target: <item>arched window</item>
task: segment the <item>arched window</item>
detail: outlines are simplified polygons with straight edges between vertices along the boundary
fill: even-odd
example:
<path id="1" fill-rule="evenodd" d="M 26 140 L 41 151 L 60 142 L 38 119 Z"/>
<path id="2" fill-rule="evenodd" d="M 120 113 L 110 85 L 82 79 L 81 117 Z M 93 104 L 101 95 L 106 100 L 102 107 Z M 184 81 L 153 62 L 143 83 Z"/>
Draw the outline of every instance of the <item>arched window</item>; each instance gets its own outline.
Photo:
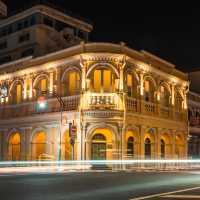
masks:
<path id="1" fill-rule="evenodd" d="M 176 92 L 175 97 L 175 107 L 177 111 L 182 111 L 183 107 L 183 99 L 179 92 Z"/>
<path id="2" fill-rule="evenodd" d="M 47 95 L 48 89 L 48 79 L 45 77 L 40 77 L 42 78 L 38 80 L 34 88 L 35 90 L 34 95 L 35 93 L 35 97 L 42 96 L 40 95 L 44 96 Z"/>
<path id="3" fill-rule="evenodd" d="M 105 93 L 114 92 L 115 90 L 115 79 L 116 79 L 115 75 L 111 69 L 100 67 L 102 68 L 98 68 L 93 71 L 91 79 L 92 83 L 92 90 L 97 93 Z"/>
<path id="4" fill-rule="evenodd" d="M 133 137 L 129 137 L 127 143 L 127 154 L 128 156 L 133 157 L 134 155 L 134 138 Z"/>
<path id="5" fill-rule="evenodd" d="M 64 79 L 62 83 L 63 85 L 63 95 L 66 96 L 71 96 L 75 95 L 80 94 L 81 86 L 81 81 L 79 72 L 75 70 L 71 70 L 67 72 Z"/>
<path id="6" fill-rule="evenodd" d="M 32 146 L 32 159 L 35 160 L 39 160 L 42 155 L 46 153 L 46 134 L 43 132 L 39 132 L 37 133 L 36 133 L 33 139 Z"/>
<path id="7" fill-rule="evenodd" d="M 163 139 L 161 139 L 161 145 L 160 143 L 161 147 L 160 145 L 161 151 L 161 158 L 165 158 L 165 143 Z"/>
<path id="8" fill-rule="evenodd" d="M 133 73 L 129 72 L 126 74 L 126 77 L 125 82 L 126 80 L 127 93 L 129 97 L 136 97 L 137 93 L 137 84 L 136 79 Z"/>
<path id="9" fill-rule="evenodd" d="M 168 107 L 170 102 L 170 94 L 166 87 L 162 86 L 160 88 L 160 104 L 164 106 Z"/>
<path id="10" fill-rule="evenodd" d="M 92 145 L 91 154 L 92 160 L 106 160 L 106 138 L 103 134 L 99 133 L 95 134 L 92 138 Z"/>
<path id="11" fill-rule="evenodd" d="M 145 157 L 146 159 L 150 159 L 151 157 L 151 142 L 149 138 L 146 138 L 145 141 Z"/>
<path id="12" fill-rule="evenodd" d="M 15 161 L 20 160 L 20 135 L 19 133 L 15 133 L 13 134 L 12 134 L 9 140 L 9 160 L 11 160 Z"/>
<path id="13" fill-rule="evenodd" d="M 13 101 L 12 100 L 13 104 L 20 104 L 22 101 L 22 88 L 23 88 L 21 83 L 16 83 L 18 84 L 15 84 L 13 88 L 12 93 L 13 99 L 12 97 Z"/>
<path id="14" fill-rule="evenodd" d="M 106 139 L 104 135 L 99 133 L 100 134 L 95 134 L 92 139 L 93 140 L 107 141 L 106 140 Z"/>
<path id="15" fill-rule="evenodd" d="M 147 78 L 144 82 L 144 100 L 148 102 L 154 102 L 155 98 L 155 88 L 152 81 L 151 80 Z"/>

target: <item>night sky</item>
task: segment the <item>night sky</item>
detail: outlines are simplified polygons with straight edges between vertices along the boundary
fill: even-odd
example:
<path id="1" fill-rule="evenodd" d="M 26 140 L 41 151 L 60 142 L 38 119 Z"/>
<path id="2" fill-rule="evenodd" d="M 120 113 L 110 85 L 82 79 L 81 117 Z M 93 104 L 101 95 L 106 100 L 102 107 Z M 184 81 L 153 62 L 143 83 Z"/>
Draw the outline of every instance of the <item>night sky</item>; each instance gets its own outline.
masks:
<path id="1" fill-rule="evenodd" d="M 163 1 L 159 6 L 145 3 L 147 1 L 140 1 L 140 4 L 126 0 L 122 1 L 115 0 L 112 5 L 110 0 L 105 1 L 101 0 L 86 1 L 76 0 L 48 0 L 58 6 L 60 6 L 73 13 L 89 20 L 94 24 L 94 30 L 90 39 L 92 41 L 103 41 L 119 43 L 120 41 L 124 41 L 129 46 L 137 50 L 146 50 L 164 59 L 177 65 L 177 68 L 186 71 L 190 71 L 197 68 L 200 69 L 200 15 L 196 9 L 192 8 L 187 5 L 187 9 L 183 9 L 183 3 L 177 6 L 173 5 L 164 5 Z M 16 10 L 27 4 L 27 2 L 31 2 L 31 0 L 6 0 L 10 10 Z"/>

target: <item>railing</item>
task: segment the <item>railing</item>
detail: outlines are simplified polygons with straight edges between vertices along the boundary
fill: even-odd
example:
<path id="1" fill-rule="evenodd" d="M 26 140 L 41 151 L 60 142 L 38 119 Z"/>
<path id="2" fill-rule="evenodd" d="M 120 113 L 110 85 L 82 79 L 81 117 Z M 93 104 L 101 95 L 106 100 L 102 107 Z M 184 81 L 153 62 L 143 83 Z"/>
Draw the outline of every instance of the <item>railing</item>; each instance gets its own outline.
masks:
<path id="1" fill-rule="evenodd" d="M 151 102 L 141 101 L 142 112 L 145 114 L 150 115 L 155 115 L 156 113 L 156 105 L 155 104 Z"/>
<path id="2" fill-rule="evenodd" d="M 126 107 L 128 111 L 138 112 L 138 103 L 137 99 L 129 97 L 127 97 L 126 100 Z"/>
<path id="3" fill-rule="evenodd" d="M 104 109 L 119 110 L 123 110 L 122 100 L 121 99 L 119 95 L 115 93 L 85 93 L 83 97 L 83 109 L 87 110 L 92 109 Z"/>
<path id="4" fill-rule="evenodd" d="M 162 106 L 161 104 L 160 109 L 160 116 L 166 118 L 168 118 L 170 115 L 170 108 L 165 106 Z"/>
<path id="5" fill-rule="evenodd" d="M 23 103 L 22 104 L 14 105 L 10 105 L 0 106 L 0 119 L 5 119 L 18 117 L 29 116 L 35 114 L 42 113 L 59 112 L 60 110 L 60 105 L 57 99 L 53 98 L 47 100 L 47 108 L 43 109 L 37 109 L 37 103 L 36 101 Z M 64 100 L 65 105 L 63 109 L 65 111 L 73 110 L 77 110 L 80 102 L 80 97 L 78 94 L 77 96 L 63 97 L 63 102 Z"/>
<path id="6" fill-rule="evenodd" d="M 122 111 L 123 113 L 124 108 L 123 101 L 123 97 L 121 94 L 113 93 L 86 93 L 82 95 L 81 99 L 80 96 L 81 95 L 65 97 L 61 97 L 65 105 L 63 109 L 65 111 L 79 110 L 78 109 L 80 105 L 81 110 L 82 109 L 86 111 L 93 111 L 97 110 L 101 111 L 105 110 L 116 111 Z M 156 103 L 148 102 L 141 100 L 129 97 L 125 97 L 125 106 L 127 112 L 132 112 L 141 114 L 169 119 L 180 121 L 187 121 L 187 115 L 186 111 L 178 111 L 172 108 L 163 106 Z M 5 119 L 21 117 L 30 116 L 36 114 L 43 113 L 47 113 L 60 112 L 60 104 L 56 98 L 51 98 L 47 100 L 47 107 L 44 109 L 37 109 L 37 101 L 28 102 L 22 103 L 18 105 L 4 105 L 0 106 L 0 119 Z M 99 113 L 103 116 L 107 116 L 102 113 Z M 109 116 L 113 116 L 110 112 Z"/>
<path id="7" fill-rule="evenodd" d="M 135 112 L 147 115 L 164 118 L 177 120 L 180 121 L 184 121 L 187 119 L 186 115 L 186 111 L 177 111 L 175 110 L 171 107 L 164 106 L 156 103 L 149 102 L 142 100 L 137 99 L 129 97 L 126 97 L 126 108 L 128 112 Z"/>

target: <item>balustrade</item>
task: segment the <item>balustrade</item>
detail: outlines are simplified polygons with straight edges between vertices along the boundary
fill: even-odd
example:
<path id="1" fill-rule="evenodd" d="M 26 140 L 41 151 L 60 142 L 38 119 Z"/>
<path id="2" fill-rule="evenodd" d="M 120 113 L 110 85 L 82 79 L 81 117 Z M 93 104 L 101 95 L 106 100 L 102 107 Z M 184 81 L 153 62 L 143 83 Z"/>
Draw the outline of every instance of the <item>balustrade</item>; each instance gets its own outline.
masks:
<path id="1" fill-rule="evenodd" d="M 125 97 L 125 106 L 127 112 L 133 112 L 157 117 L 166 118 L 170 118 L 174 120 L 181 121 L 187 120 L 186 112 L 182 111 L 178 111 L 169 107 L 163 106 L 159 104 L 154 103 L 129 97 Z M 44 113 L 59 112 L 61 108 L 59 103 L 56 98 L 48 98 L 47 101 L 47 107 L 44 109 L 37 109 L 37 101 L 27 102 L 21 104 L 15 105 L 4 105 L 0 106 L 0 119 L 6 119 L 19 117 L 30 116 L 35 114 Z M 82 96 L 83 97 L 81 107 L 81 109 L 90 111 L 91 110 L 111 110 L 122 111 L 124 110 L 123 101 L 123 97 L 121 94 L 113 93 L 87 93 Z M 80 95 L 74 96 L 62 97 L 65 105 L 63 111 L 78 110 L 80 103 Z"/>

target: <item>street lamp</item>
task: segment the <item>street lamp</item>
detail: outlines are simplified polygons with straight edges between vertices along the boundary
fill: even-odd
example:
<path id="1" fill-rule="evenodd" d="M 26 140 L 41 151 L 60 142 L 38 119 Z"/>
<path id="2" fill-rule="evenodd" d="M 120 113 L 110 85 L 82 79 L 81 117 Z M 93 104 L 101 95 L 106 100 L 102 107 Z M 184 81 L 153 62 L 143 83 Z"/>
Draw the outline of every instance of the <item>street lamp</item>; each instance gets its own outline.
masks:
<path id="1" fill-rule="evenodd" d="M 60 124 L 59 137 L 58 154 L 58 161 L 62 160 L 61 159 L 61 154 L 62 132 L 63 116 L 63 110 L 65 106 L 65 104 L 61 96 L 60 96 L 55 92 L 53 92 L 51 93 L 53 97 L 56 97 L 60 105 Z M 45 96 L 43 95 L 38 98 L 37 105 L 38 105 L 37 109 L 42 110 L 46 109 L 48 105 L 47 101 Z M 50 92 L 48 91 L 46 91 L 41 93 L 50 94 Z"/>

